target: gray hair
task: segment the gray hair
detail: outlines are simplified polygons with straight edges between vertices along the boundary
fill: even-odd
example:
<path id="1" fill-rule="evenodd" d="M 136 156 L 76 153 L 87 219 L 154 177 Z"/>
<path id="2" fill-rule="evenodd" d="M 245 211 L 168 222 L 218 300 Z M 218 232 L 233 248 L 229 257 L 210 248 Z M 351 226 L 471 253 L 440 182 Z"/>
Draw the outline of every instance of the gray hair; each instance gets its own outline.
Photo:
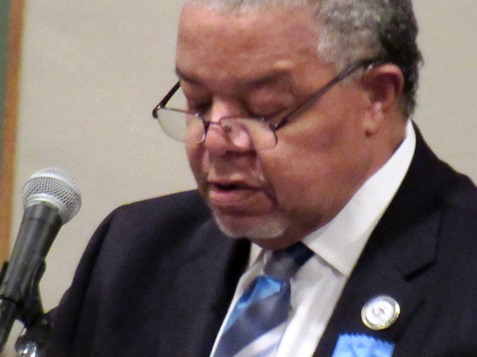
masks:
<path id="1" fill-rule="evenodd" d="M 218 11 L 240 14 L 249 10 L 261 10 L 265 9 L 295 6 L 307 6 L 317 19 L 317 25 L 320 31 L 320 39 L 317 45 L 318 55 L 324 60 L 334 64 L 339 70 L 347 65 L 358 60 L 378 58 L 388 62 L 393 63 L 400 67 L 405 79 L 402 106 L 405 115 L 411 115 L 415 108 L 419 74 L 419 67 L 422 61 L 422 57 L 416 41 L 418 30 L 417 22 L 412 7 L 412 0 L 185 0 L 186 3 L 196 3 L 208 6 Z"/>

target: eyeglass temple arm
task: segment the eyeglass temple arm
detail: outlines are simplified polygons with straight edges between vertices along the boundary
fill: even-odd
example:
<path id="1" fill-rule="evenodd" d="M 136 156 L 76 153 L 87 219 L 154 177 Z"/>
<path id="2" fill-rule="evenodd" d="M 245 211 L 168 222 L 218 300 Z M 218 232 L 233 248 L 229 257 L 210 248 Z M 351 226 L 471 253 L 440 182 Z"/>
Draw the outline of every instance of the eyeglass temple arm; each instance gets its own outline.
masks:
<path id="1" fill-rule="evenodd" d="M 298 110 L 292 112 L 287 115 L 279 122 L 275 125 L 270 128 L 274 131 L 276 131 L 285 125 L 296 115 L 298 115 L 307 108 L 309 105 L 317 100 L 332 87 L 343 80 L 354 72 L 358 69 L 364 67 L 371 67 L 375 66 L 384 62 L 384 59 L 366 59 L 353 64 L 346 68 L 337 76 L 329 82 L 320 90 L 310 97 Z"/>
<path id="2" fill-rule="evenodd" d="M 158 110 L 166 106 L 166 105 L 173 95 L 179 90 L 180 86 L 180 81 L 178 81 L 169 91 L 154 109 L 153 109 L 152 113 L 153 117 L 157 119 L 158 117 L 158 113 L 157 115 Z"/>

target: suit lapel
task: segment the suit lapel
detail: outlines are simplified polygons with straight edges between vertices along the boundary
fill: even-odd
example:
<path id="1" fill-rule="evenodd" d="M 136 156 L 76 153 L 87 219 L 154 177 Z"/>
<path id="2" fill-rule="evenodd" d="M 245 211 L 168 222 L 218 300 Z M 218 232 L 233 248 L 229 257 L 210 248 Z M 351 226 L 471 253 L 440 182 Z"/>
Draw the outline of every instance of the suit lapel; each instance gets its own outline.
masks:
<path id="1" fill-rule="evenodd" d="M 320 343 L 315 356 L 330 356 L 341 334 L 362 334 L 390 342 L 397 341 L 416 311 L 423 302 L 423 296 L 406 279 L 402 272 L 417 272 L 433 262 L 434 257 L 429 254 L 423 254 L 422 259 L 413 262 L 407 266 L 404 258 L 401 264 L 395 265 L 393 259 L 384 248 L 369 245 L 364 252 L 357 265 L 344 290 Z M 395 323 L 388 328 L 380 331 L 374 331 L 366 327 L 361 317 L 361 311 L 364 305 L 373 298 L 382 295 L 386 295 L 391 297 L 399 304 L 401 312 Z M 405 240 L 423 240 L 432 241 L 438 227 L 439 215 L 434 215 L 424 224 L 405 236 L 399 237 Z M 430 244 L 435 247 L 435 242 Z"/>
<path id="2" fill-rule="evenodd" d="M 235 290 L 237 282 L 246 267 L 250 249 L 249 241 L 242 240 L 233 240 L 224 236 L 219 230 L 213 220 L 209 220 L 189 240 L 188 244 L 183 246 L 187 251 L 172 255 L 181 259 L 173 264 L 183 265 L 183 269 L 172 268 L 167 270 L 172 273 L 168 280 L 180 282 L 180 293 L 174 294 L 176 302 L 180 302 L 175 309 L 166 315 L 161 315 L 161 324 L 172 331 L 176 344 L 166 341 L 159 349 L 159 356 L 205 356 L 209 355 Z M 157 293 L 159 299 L 163 294 Z"/>
<path id="3" fill-rule="evenodd" d="M 394 343 L 398 340 L 422 303 L 424 298 L 423 294 L 412 284 L 413 280 L 425 273 L 425 268 L 433 263 L 436 258 L 436 240 L 441 217 L 441 203 L 449 181 L 443 164 L 434 156 L 421 137 L 416 129 L 417 135 L 416 151 L 409 170 L 399 190 L 382 219 L 371 236 L 348 282 L 345 287 L 314 356 L 331 356 L 340 334 L 363 334 Z M 374 297 L 386 294 L 398 302 L 401 310 L 399 317 L 393 325 L 383 330 L 374 331 L 366 327 L 361 318 L 361 311 L 364 305 Z"/>

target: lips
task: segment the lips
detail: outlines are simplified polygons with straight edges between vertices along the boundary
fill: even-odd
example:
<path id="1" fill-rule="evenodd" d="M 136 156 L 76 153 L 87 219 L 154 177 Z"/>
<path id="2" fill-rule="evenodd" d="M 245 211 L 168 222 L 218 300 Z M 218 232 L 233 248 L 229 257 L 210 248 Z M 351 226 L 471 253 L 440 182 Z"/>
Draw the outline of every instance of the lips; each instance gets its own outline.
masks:
<path id="1" fill-rule="evenodd" d="M 251 209 L 250 205 L 254 204 L 254 203 L 264 191 L 261 186 L 247 183 L 240 181 L 227 181 L 208 181 L 208 198 L 210 203 L 215 207 L 220 209 L 247 210 Z"/>

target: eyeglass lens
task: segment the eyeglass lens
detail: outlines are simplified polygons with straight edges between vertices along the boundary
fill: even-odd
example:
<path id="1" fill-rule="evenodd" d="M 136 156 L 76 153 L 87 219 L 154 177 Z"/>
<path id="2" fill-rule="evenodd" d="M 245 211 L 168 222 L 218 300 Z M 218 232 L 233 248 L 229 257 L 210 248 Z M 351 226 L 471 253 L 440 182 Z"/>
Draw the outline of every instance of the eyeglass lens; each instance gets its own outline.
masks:
<path id="1" fill-rule="evenodd" d="M 265 149 L 274 147 L 276 143 L 276 136 L 267 123 L 253 118 L 243 118 L 227 117 L 221 118 L 219 122 L 203 121 L 200 116 L 182 111 L 169 108 L 164 108 L 158 114 L 158 120 L 161 127 L 170 137 L 190 145 L 198 144 L 204 141 L 209 131 L 221 130 L 220 135 L 224 135 L 234 146 L 244 149 Z"/>

